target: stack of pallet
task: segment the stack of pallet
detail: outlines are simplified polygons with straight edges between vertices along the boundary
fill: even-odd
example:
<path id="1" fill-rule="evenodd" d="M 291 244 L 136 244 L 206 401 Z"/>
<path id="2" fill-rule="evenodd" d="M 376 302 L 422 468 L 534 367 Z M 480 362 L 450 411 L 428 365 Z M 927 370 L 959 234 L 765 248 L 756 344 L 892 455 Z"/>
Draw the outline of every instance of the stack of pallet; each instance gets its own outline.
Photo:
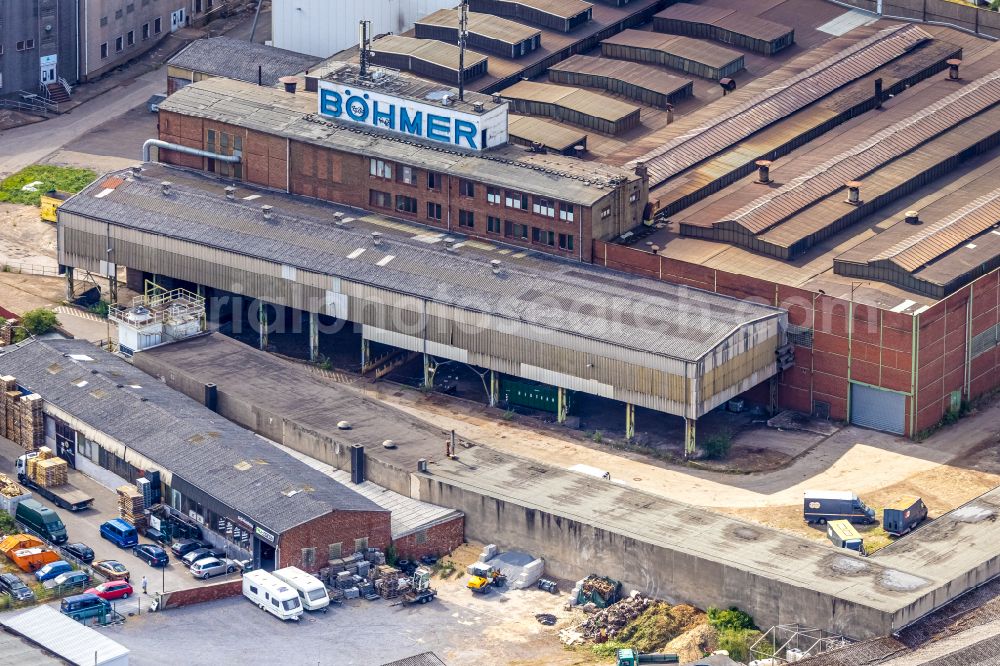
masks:
<path id="1" fill-rule="evenodd" d="M 145 528 L 146 518 L 144 511 L 145 506 L 142 493 L 134 486 L 130 485 L 124 485 L 117 489 L 120 513 L 121 518 L 132 524 L 136 529 L 141 531 Z"/>
<path id="2" fill-rule="evenodd" d="M 8 399 L 7 394 L 16 391 L 16 379 L 12 376 L 0 376 L 0 436 L 5 437 L 9 437 L 9 431 L 7 423 L 8 405 Z"/>
<path id="3" fill-rule="evenodd" d="M 401 592 L 401 587 L 400 582 L 403 577 L 402 572 L 388 565 L 380 565 L 375 568 L 374 575 L 376 579 L 374 583 L 375 591 L 384 599 L 389 599 L 397 597 Z"/>
<path id="4" fill-rule="evenodd" d="M 20 418 L 18 436 L 16 440 L 26 451 L 31 452 L 44 445 L 45 439 L 43 408 L 43 402 L 40 395 L 33 393 L 20 398 Z"/>
<path id="5" fill-rule="evenodd" d="M 19 402 L 22 395 L 15 387 L 5 390 L 2 398 L 4 403 L 5 421 L 4 436 L 12 440 L 17 441 L 20 427 L 20 418 L 21 412 Z"/>
<path id="6" fill-rule="evenodd" d="M 57 457 L 52 457 L 45 459 L 34 458 L 34 474 L 31 478 L 40 486 L 48 488 L 64 485 L 68 482 L 68 465 L 66 461 Z"/>

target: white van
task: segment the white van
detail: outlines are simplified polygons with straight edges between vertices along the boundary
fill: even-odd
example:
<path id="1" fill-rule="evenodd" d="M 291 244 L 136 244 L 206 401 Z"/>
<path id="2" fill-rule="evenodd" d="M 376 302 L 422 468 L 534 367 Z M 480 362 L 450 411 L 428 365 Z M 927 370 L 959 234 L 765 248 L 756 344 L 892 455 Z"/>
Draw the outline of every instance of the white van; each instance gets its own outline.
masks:
<path id="1" fill-rule="evenodd" d="M 242 586 L 243 595 L 263 609 L 283 620 L 293 620 L 298 621 L 303 611 L 297 592 L 285 583 L 266 571 L 260 570 L 255 570 L 244 574 Z"/>
<path id="2" fill-rule="evenodd" d="M 290 566 L 273 572 L 274 577 L 286 583 L 297 592 L 303 606 L 306 610 L 313 611 L 321 610 L 326 612 L 330 602 L 326 587 L 319 579 L 296 567 Z"/>

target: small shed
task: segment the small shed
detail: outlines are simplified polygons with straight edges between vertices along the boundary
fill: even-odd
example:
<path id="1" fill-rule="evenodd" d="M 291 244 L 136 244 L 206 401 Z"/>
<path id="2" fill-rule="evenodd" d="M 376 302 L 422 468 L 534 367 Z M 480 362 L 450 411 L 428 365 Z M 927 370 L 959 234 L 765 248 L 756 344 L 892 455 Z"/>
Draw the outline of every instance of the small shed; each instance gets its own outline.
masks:
<path id="1" fill-rule="evenodd" d="M 0 623 L 8 631 L 18 635 L 71 663 L 80 666 L 128 666 L 130 651 L 118 643 L 94 630 L 64 615 L 51 606 L 39 606 L 11 617 L 5 617 Z"/>

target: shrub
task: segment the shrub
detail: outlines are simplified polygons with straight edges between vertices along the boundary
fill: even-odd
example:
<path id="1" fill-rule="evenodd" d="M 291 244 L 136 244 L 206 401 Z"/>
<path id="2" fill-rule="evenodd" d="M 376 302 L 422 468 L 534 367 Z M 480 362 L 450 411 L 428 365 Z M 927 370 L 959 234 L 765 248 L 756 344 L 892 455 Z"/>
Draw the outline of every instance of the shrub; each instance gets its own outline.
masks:
<path id="1" fill-rule="evenodd" d="M 398 559 L 398 554 L 394 544 L 390 544 L 385 550 L 384 552 L 386 559 L 386 563 L 394 567 Z"/>
<path id="2" fill-rule="evenodd" d="M 714 607 L 710 607 L 707 612 L 710 624 L 720 631 L 729 630 L 749 630 L 756 629 L 752 616 L 742 611 L 735 607 L 732 607 L 727 610 L 721 610 Z"/>
<path id="3" fill-rule="evenodd" d="M 718 649 L 725 650 L 729 653 L 729 657 L 735 661 L 745 663 L 756 658 L 767 658 L 774 652 L 770 643 L 763 643 L 757 647 L 757 654 L 751 654 L 750 646 L 761 636 L 760 631 L 744 629 L 725 629 L 718 632 Z"/>
<path id="4" fill-rule="evenodd" d="M 7 511 L 0 510 L 0 534 L 8 535 L 20 532 L 12 516 Z"/>
<path id="5" fill-rule="evenodd" d="M 593 433 L 592 438 L 594 442 L 599 444 L 603 442 L 603 437 L 602 432 L 598 430 Z"/>
<path id="6" fill-rule="evenodd" d="M 99 300 L 99 301 L 90 307 L 89 311 L 103 318 L 107 318 L 109 313 L 109 303 L 103 300 Z"/>
<path id="7" fill-rule="evenodd" d="M 58 322 L 57 318 L 55 313 L 45 308 L 39 308 L 26 312 L 21 319 L 21 325 L 34 336 L 39 336 L 49 332 L 54 329 Z"/>
<path id="8" fill-rule="evenodd" d="M 712 435 L 706 439 L 704 446 L 706 453 L 706 457 L 710 459 L 725 459 L 729 454 L 732 443 L 732 434 L 729 432 L 720 432 Z"/>

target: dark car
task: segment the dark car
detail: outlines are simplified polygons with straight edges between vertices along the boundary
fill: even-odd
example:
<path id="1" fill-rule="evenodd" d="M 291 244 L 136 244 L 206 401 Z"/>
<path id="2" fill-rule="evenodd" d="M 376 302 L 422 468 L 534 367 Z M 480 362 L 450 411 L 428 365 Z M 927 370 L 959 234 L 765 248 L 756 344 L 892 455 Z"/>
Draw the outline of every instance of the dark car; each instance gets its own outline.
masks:
<path id="1" fill-rule="evenodd" d="M 46 589 L 68 589 L 76 587 L 84 588 L 90 584 L 90 575 L 84 571 L 71 571 L 59 575 L 52 579 L 45 581 L 42 586 Z"/>
<path id="2" fill-rule="evenodd" d="M 133 548 L 133 554 L 137 557 L 153 567 L 168 566 L 169 558 L 166 551 L 160 546 L 148 544 L 139 544 Z"/>
<path id="3" fill-rule="evenodd" d="M 181 539 L 174 542 L 171 547 L 171 551 L 176 557 L 181 557 L 194 550 L 207 547 L 207 545 L 195 539 Z"/>
<path id="4" fill-rule="evenodd" d="M 209 557 L 218 558 L 222 558 L 226 556 L 226 550 L 223 548 L 216 548 L 201 548 L 191 551 L 184 555 L 182 559 L 185 565 L 189 567 L 198 561 Z"/>
<path id="5" fill-rule="evenodd" d="M 35 596 L 32 590 L 17 576 L 11 573 L 0 574 L 0 591 L 7 594 L 16 601 L 24 601 L 33 600 Z"/>
<path id="6" fill-rule="evenodd" d="M 81 543 L 71 543 L 61 547 L 61 550 L 75 558 L 83 562 L 88 564 L 92 562 L 95 556 L 94 552 L 88 545 Z"/>

